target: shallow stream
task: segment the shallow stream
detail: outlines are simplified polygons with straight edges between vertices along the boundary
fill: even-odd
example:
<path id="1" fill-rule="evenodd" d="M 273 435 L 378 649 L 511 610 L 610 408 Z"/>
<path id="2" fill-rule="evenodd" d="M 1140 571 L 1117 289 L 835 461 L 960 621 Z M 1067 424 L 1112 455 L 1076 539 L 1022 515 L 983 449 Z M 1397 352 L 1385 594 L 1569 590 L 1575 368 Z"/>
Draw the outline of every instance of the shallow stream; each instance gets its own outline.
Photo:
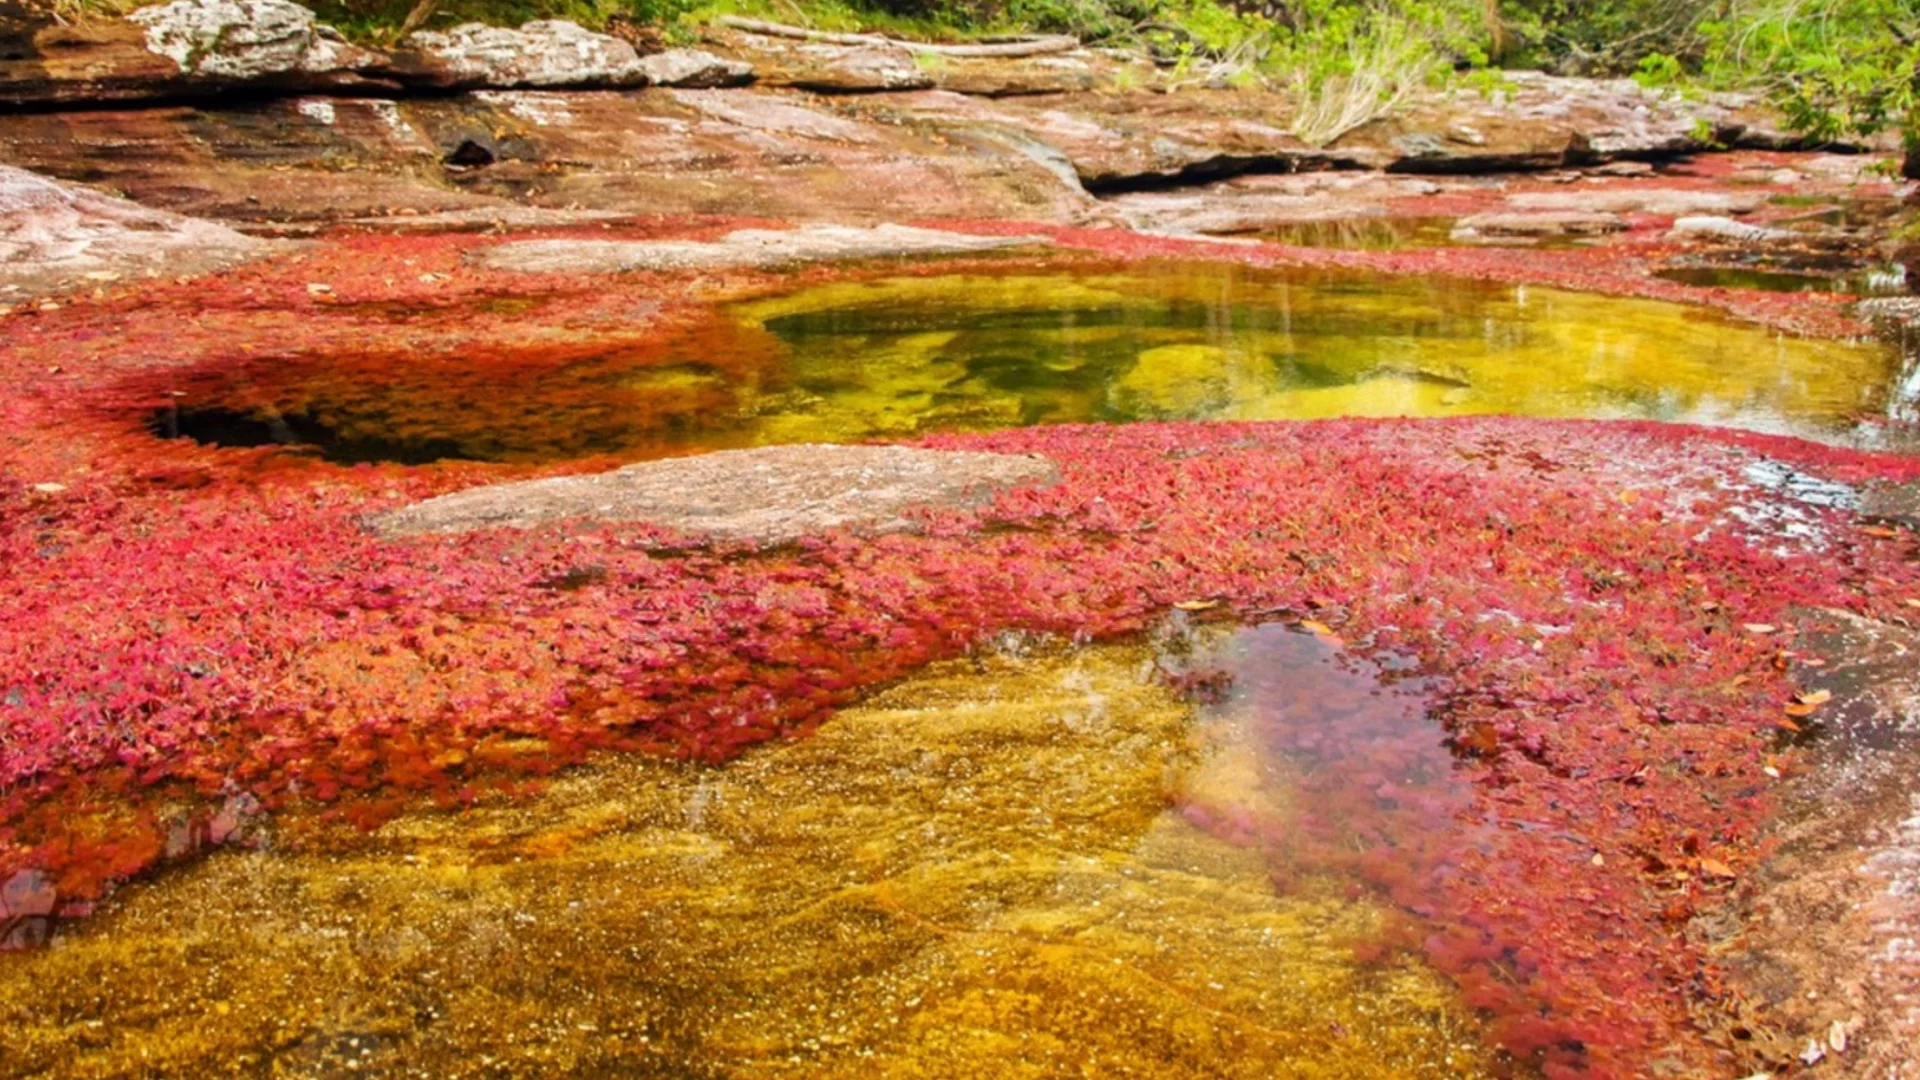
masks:
<path id="1" fill-rule="evenodd" d="M 1148 644 L 1036 650 L 1018 640 L 977 660 L 944 664 L 840 716 L 814 737 L 768 747 L 719 770 L 627 757 L 566 776 L 538 798 L 461 813 L 408 815 L 370 834 L 290 820 L 272 850 L 226 853 L 127 893 L 53 949 L 0 963 L 0 1017 L 10 1074 L 545 1076 L 1464 1077 L 1489 1074 L 1492 1059 L 1444 978 L 1407 950 L 1377 944 L 1400 915 L 1355 885 L 1339 853 L 1441 846 L 1460 835 L 1446 752 L 1423 716 L 1420 691 L 1311 632 L 1274 626 L 1223 636 L 1177 627 Z M 1167 688 L 1155 670 L 1230 672 L 1241 689 L 1201 709 Z"/>
<path id="2" fill-rule="evenodd" d="M 844 281 L 730 305 L 659 341 L 529 369 L 505 357 L 477 367 L 464 355 L 388 358 L 321 354 L 226 364 L 185 384 L 180 398 L 148 419 L 154 433 L 225 445 L 297 445 L 339 461 L 550 461 L 605 454 L 635 458 L 768 443 L 857 440 L 1053 423 L 1155 419 L 1302 419 L 1341 416 L 1438 416 L 1503 413 L 1548 417 L 1625 417 L 1728 425 L 1830 438 L 1893 408 L 1898 355 L 1886 347 L 1790 337 L 1687 305 L 1471 281 L 1256 271 L 1223 264 L 1171 263 L 1124 270 L 947 274 Z"/>
<path id="3" fill-rule="evenodd" d="M 1465 1077 L 1526 1072 L 1491 1049 L 1483 1022 L 1419 945 L 1428 931 L 1403 897 L 1475 840 L 1459 769 L 1420 682 L 1304 623 L 1201 632 L 1178 613 L 1151 640 L 1068 649 L 1011 639 L 971 660 L 940 665 L 835 718 L 813 737 L 766 746 L 717 769 L 629 756 L 564 774 L 539 795 L 457 813 L 411 812 L 366 835 L 328 821 L 285 817 L 264 851 L 227 850 L 121 893 L 46 949 L 0 962 L 0 1075 L 843 1076 Z M 736 301 L 654 343 L 527 369 L 501 358 L 305 355 L 235 363 L 187 380 L 175 404 L 143 418 L 153 434 L 228 446 L 282 445 L 337 461 L 550 461 L 1088 421 L 1480 415 L 1656 418 L 1843 439 L 1861 420 L 1900 414 L 1898 354 L 1882 346 L 1792 338 L 1684 305 L 1481 283 L 1169 264 L 1125 269 L 895 274 Z M 1486 961 L 1524 999 L 1529 975 L 1496 948 Z"/>

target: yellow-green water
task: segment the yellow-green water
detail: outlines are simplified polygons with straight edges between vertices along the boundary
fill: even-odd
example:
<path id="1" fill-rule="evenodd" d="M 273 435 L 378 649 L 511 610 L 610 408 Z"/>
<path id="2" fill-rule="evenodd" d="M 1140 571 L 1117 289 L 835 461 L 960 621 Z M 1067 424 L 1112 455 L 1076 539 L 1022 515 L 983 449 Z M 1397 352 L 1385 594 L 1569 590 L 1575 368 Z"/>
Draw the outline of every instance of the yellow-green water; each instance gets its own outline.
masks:
<path id="1" fill-rule="evenodd" d="M 1191 267 L 1151 275 L 902 278 L 831 285 L 734 309 L 737 317 L 774 335 L 789 347 L 788 374 L 805 400 L 760 417 L 761 435 L 773 441 L 818 437 L 853 428 L 878 433 L 1063 421 L 1197 418 L 1262 419 L 1503 413 L 1556 417 L 1636 417 L 1794 430 L 1839 429 L 1859 415 L 1883 412 L 1897 358 L 1883 347 L 1789 337 L 1685 305 L 1544 289 L 1429 279 L 1289 279 L 1218 267 Z"/>
<path id="2" fill-rule="evenodd" d="M 1898 413 L 1898 352 L 1882 345 L 1795 338 L 1687 305 L 1455 280 L 1262 271 L 1221 264 L 1170 263 L 1112 270 L 940 274 L 843 281 L 721 307 L 700 325 L 646 346 L 627 345 L 566 364 L 516 363 L 514 356 L 300 357 L 223 368 L 196 379 L 153 429 L 222 444 L 300 443 L 337 460 L 553 460 L 605 454 L 634 458 L 779 442 L 856 440 L 1048 423 L 1158 419 L 1269 419 L 1505 413 L 1549 417 L 1630 417 L 1723 424 L 1831 438 L 1845 435 L 1860 418 Z"/>
<path id="3" fill-rule="evenodd" d="M 1352 948 L 1377 936 L 1387 913 L 1340 881 L 1296 881 L 1280 896 L 1261 857 L 1197 830 L 1169 807 L 1179 797 L 1255 805 L 1264 816 L 1290 813 L 1245 725 L 1230 713 L 1200 715 L 1145 675 L 1152 660 L 1143 647 L 1107 646 L 1029 659 L 999 657 L 943 665 L 830 722 L 816 737 L 769 747 L 718 770 L 627 758 L 564 776 L 539 798 L 464 813 L 407 815 L 367 837 L 311 823 L 285 823 L 272 851 L 224 853 L 126 893 L 47 951 L 0 958 L 0 1076 L 111 1076 L 1106 1077 L 1474 1077 L 1491 1065 L 1442 978 L 1406 954 L 1360 964 Z"/>

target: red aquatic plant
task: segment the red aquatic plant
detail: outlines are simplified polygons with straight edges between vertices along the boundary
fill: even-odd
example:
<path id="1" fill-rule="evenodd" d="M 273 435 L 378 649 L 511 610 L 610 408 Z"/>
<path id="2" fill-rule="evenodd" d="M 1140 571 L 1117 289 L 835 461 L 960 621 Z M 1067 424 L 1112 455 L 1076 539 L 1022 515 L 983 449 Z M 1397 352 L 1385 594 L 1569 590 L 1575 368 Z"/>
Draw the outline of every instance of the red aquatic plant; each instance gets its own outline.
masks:
<path id="1" fill-rule="evenodd" d="M 447 306 L 436 349 L 515 340 L 538 356 L 574 360 L 631 331 L 580 283 L 553 282 L 540 311 L 487 309 L 487 275 L 461 266 L 461 241 L 363 239 L 291 267 L 252 270 L 190 296 L 166 288 L 9 321 L 0 372 L 14 389 L 0 411 L 0 881 L 31 881 L 36 913 L 51 895 L 70 913 L 144 867 L 253 832 L 262 812 L 295 800 L 337 804 L 371 824 L 413 794 L 456 804 L 603 749 L 635 749 L 721 762 L 766 739 L 808 731 L 865 691 L 1010 629 L 1098 639 L 1147 631 L 1181 603 L 1241 622 L 1293 619 L 1319 648 L 1421 680 L 1391 707 L 1431 717 L 1430 729 L 1355 704 L 1320 722 L 1348 725 L 1341 773 L 1307 781 L 1325 808 L 1284 824 L 1196 799 L 1195 820 L 1268 853 L 1277 882 L 1339 874 L 1389 900 L 1407 919 L 1365 954 L 1414 949 L 1452 976 L 1510 1054 L 1551 1071 L 1629 1076 L 1662 1057 L 1686 1072 L 1725 1064 L 1691 1017 L 1721 991 L 1710 957 L 1680 931 L 1689 914 L 1720 904 L 1758 857 L 1778 776 L 1800 766 L 1776 735 L 1792 691 L 1777 660 L 1821 607 L 1889 617 L 1920 595 L 1912 534 L 1859 527 L 1845 507 L 1799 501 L 1781 470 L 1846 484 L 1920 477 L 1915 461 L 1755 435 L 1670 427 L 1503 419 L 1059 427 L 928 439 L 928 445 L 1044 455 L 1060 468 L 1058 484 L 1006 493 L 984 509 L 926 515 L 920 533 L 872 538 L 835 534 L 772 551 L 707 550 L 639 525 L 382 540 L 361 527 L 363 517 L 439 491 L 528 472 L 516 466 L 342 467 L 270 450 L 215 450 L 154 439 L 145 428 L 162 382 L 244 339 L 264 356 L 298 356 L 300 340 L 367 338 L 369 355 L 397 359 L 410 325 L 327 309 L 364 298 Z M 1274 749 L 1311 760 L 1330 745 L 1279 685 L 1241 678 Z M 668 326 L 685 312 L 662 297 L 644 318 Z"/>

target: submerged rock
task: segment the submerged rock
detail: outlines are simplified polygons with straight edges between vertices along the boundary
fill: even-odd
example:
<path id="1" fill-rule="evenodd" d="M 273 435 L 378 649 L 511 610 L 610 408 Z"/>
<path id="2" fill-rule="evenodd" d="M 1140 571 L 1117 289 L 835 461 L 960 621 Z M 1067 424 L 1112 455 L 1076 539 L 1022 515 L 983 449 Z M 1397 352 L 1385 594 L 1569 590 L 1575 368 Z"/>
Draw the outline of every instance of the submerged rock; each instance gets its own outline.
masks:
<path id="1" fill-rule="evenodd" d="M 910 511 L 971 507 L 1004 487 L 1050 482 L 1056 471 L 1039 457 L 905 448 L 804 444 L 723 452 L 631 465 L 611 472 L 487 486 L 435 498 L 371 520 L 371 527 L 387 536 L 459 532 L 498 527 L 527 528 L 568 518 L 593 522 L 638 521 L 712 540 L 773 544 L 837 528 L 855 527 L 871 533 L 911 529 Z"/>
<path id="2" fill-rule="evenodd" d="M 748 267 L 766 268 L 804 262 L 986 251 L 1048 242 L 1041 236 L 981 236 L 895 225 L 880 225 L 867 228 L 822 225 L 783 230 L 739 230 L 712 242 L 671 240 L 651 241 L 534 240 L 510 242 L 487 249 L 477 256 L 477 262 L 489 268 L 538 273 L 594 273 L 695 268 Z"/>

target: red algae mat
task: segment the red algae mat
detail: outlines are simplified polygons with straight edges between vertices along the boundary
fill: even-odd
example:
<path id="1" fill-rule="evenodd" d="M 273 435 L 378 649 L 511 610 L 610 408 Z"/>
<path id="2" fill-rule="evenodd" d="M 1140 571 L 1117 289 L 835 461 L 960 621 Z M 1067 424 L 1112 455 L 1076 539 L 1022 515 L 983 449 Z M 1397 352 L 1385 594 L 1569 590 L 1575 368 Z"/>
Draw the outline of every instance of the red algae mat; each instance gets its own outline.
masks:
<path id="1" fill-rule="evenodd" d="M 1695 1074 L 1723 1072 L 1737 1060 L 1718 1034 L 1741 1005 L 1685 924 L 1730 902 L 1759 858 L 1779 783 L 1804 765 L 1786 659 L 1820 608 L 1890 618 L 1920 601 L 1920 547 L 1911 531 L 1858 519 L 1830 487 L 1920 478 L 1920 461 L 1738 433 L 1656 425 L 1501 419 L 1056 427 L 926 439 L 924 446 L 1042 455 L 1059 467 L 1058 484 L 1009 492 L 981 510 L 928 514 L 920 533 L 871 538 L 830 534 L 771 551 L 699 549 L 642 526 L 379 540 L 361 522 L 404 501 L 528 470 L 481 466 L 341 468 L 264 451 L 218 451 L 152 440 L 126 412 L 154 392 L 132 376 L 214 353 L 244 331 L 250 344 L 370 331 L 301 316 L 356 288 L 350 259 L 336 255 L 327 293 L 305 290 L 300 266 L 78 313 L 57 311 L 0 351 L 0 373 L 19 389 L 0 408 L 0 873 L 6 918 L 85 912 L 89 901 L 146 868 L 252 832 L 274 807 L 321 802 L 371 824 L 422 795 L 456 806 L 608 749 L 725 761 L 766 739 L 805 734 L 866 692 L 1011 629 L 1097 640 L 1147 632 L 1170 617 L 1293 624 L 1355 659 L 1419 677 L 1432 739 L 1378 744 L 1383 779 L 1420 761 L 1416 783 L 1342 785 L 1343 811 L 1379 841 L 1359 852 L 1213 807 L 1190 810 L 1208 828 L 1271 853 L 1276 878 L 1334 869 L 1406 912 L 1404 924 L 1368 950 L 1416 950 L 1452 978 L 1519 1071 L 1622 1077 L 1663 1056 Z M 443 334 L 552 334 L 559 356 L 606 305 L 584 288 L 548 300 L 562 314 L 512 327 L 447 315 Z M 452 274 L 459 243 L 384 248 L 384 270 Z M 1459 824 L 1396 846 L 1394 818 L 1420 812 Z M 369 347 L 396 347 L 422 324 L 402 322 Z M 1271 739 L 1311 749 L 1313 731 L 1277 730 Z M 470 275 L 451 286 L 477 296 L 496 283 Z"/>

